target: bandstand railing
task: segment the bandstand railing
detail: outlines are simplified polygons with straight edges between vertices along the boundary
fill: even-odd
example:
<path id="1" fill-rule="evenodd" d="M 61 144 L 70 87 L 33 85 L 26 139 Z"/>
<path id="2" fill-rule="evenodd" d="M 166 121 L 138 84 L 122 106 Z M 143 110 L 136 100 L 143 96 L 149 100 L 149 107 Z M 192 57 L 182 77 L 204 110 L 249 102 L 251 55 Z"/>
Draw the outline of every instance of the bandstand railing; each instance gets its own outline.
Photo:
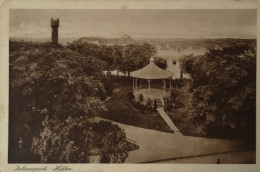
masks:
<path id="1" fill-rule="evenodd" d="M 151 88 L 164 90 L 163 86 L 161 85 L 152 85 Z"/>
<path id="2" fill-rule="evenodd" d="M 152 85 L 151 84 L 150 89 L 157 89 L 164 90 L 163 86 L 159 85 Z M 150 88 L 149 87 L 148 85 L 139 85 L 138 87 L 137 85 L 137 90 L 146 89 Z M 166 92 L 170 91 L 170 89 L 166 87 L 165 90 Z"/>
<path id="3" fill-rule="evenodd" d="M 141 85 L 137 86 L 137 90 L 144 89 L 148 89 L 150 87 L 148 85 L 144 85 L 140 86 Z"/>

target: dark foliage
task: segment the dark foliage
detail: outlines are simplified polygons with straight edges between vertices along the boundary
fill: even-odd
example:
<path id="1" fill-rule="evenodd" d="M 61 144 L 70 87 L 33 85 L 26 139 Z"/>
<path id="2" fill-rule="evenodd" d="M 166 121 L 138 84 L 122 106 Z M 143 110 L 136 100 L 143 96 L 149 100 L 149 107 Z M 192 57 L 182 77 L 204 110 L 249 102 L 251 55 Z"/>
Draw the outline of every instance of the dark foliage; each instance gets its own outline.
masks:
<path id="1" fill-rule="evenodd" d="M 44 43 L 10 42 L 10 89 L 9 97 L 10 101 L 9 124 L 9 162 L 86 162 L 89 151 L 94 144 L 92 140 L 96 133 L 91 131 L 91 124 L 87 121 L 96 115 L 104 106 L 101 100 L 105 100 L 106 96 L 112 93 L 112 89 L 109 85 L 109 78 L 103 75 L 101 70 L 104 62 L 98 59 L 91 57 L 86 58 L 78 53 L 58 45 L 54 45 L 50 43 Z M 106 132 L 122 132 L 120 128 L 114 129 L 112 125 Z M 119 135 L 120 140 L 125 140 L 125 135 Z M 113 148 L 116 149 L 117 145 Z M 82 133 L 77 135 L 76 133 Z"/>
<path id="2" fill-rule="evenodd" d="M 205 55 L 196 57 L 190 56 L 187 57 L 182 60 L 182 69 L 191 75 L 193 82 L 191 89 L 193 96 L 193 104 L 195 111 L 191 116 L 191 119 L 196 123 L 203 126 L 208 131 L 220 135 L 226 133 L 221 129 L 225 128 L 225 131 L 241 137 L 255 137 L 256 117 L 256 55 L 250 51 L 251 47 L 244 46 L 234 47 L 225 48 L 222 50 L 211 50 L 207 53 Z"/>
<path id="3" fill-rule="evenodd" d="M 151 46 L 151 45 L 146 43 L 142 44 L 115 45 L 108 45 L 88 43 L 77 41 L 73 42 L 66 47 L 71 50 L 75 51 L 87 58 L 90 57 L 94 57 L 104 62 L 106 64 L 102 66 L 102 70 L 119 70 L 124 72 L 128 72 L 128 77 L 130 72 L 139 69 L 145 66 L 149 63 L 150 58 L 154 56 L 156 52 L 155 47 Z M 155 57 L 155 63 L 161 68 L 165 69 L 167 64 L 166 60 L 159 57 Z"/>

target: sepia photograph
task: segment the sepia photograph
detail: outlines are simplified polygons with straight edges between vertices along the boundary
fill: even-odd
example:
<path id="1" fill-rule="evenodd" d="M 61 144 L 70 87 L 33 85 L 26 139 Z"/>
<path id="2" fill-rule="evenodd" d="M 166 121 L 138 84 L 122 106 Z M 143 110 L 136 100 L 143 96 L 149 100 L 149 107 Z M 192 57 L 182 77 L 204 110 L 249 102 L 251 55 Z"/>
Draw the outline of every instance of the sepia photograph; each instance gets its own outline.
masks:
<path id="1" fill-rule="evenodd" d="M 170 9 L 15 9 L 9 9 L 9 118 L 8 163 L 161 163 L 236 164 L 256 164 L 256 52 L 257 30 L 257 9 L 192 9 L 186 10 Z"/>

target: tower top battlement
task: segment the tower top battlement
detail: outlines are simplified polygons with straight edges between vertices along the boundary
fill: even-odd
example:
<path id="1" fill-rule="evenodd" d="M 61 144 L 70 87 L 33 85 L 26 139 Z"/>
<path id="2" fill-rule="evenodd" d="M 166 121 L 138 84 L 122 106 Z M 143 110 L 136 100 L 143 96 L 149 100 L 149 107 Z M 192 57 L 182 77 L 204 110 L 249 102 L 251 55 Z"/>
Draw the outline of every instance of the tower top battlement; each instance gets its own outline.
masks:
<path id="1" fill-rule="evenodd" d="M 52 17 L 51 19 L 51 27 L 59 27 L 59 18 L 56 19 L 58 20 L 54 20 Z"/>
<path id="2" fill-rule="evenodd" d="M 58 20 L 54 20 L 53 18 L 51 18 L 51 22 L 52 32 L 52 43 L 57 44 L 58 44 L 58 34 L 59 22 L 59 18 L 56 19 Z"/>

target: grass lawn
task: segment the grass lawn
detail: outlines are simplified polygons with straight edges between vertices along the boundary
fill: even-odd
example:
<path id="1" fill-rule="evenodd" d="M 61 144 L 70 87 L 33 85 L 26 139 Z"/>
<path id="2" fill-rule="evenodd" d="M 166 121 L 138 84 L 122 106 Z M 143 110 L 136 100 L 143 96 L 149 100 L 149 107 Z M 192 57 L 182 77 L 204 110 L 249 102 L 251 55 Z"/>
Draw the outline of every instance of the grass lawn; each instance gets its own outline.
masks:
<path id="1" fill-rule="evenodd" d="M 195 125 L 190 123 L 187 119 L 187 113 L 182 111 L 176 110 L 171 111 L 173 112 L 166 112 L 171 119 L 175 125 L 183 135 L 188 136 L 205 137 L 207 137 L 206 133 L 202 130 L 201 129 L 196 127 Z"/>
<path id="2" fill-rule="evenodd" d="M 178 95 L 177 97 L 184 106 L 178 109 L 173 109 L 172 111 L 168 111 L 166 112 L 173 122 L 183 135 L 192 136 L 206 137 L 206 133 L 199 128 L 194 124 L 190 123 L 188 119 L 188 114 L 192 112 L 193 108 L 191 100 L 192 100 L 192 93 L 189 92 L 189 84 L 190 84 L 187 80 L 184 85 L 185 86 L 180 89 L 174 89 L 173 91 Z"/>
<path id="3" fill-rule="evenodd" d="M 132 89 L 132 85 L 123 85 L 125 86 L 120 86 L 116 89 L 117 91 L 113 93 L 112 97 L 107 101 L 105 102 L 106 108 L 107 106 L 108 111 L 102 111 L 98 116 L 103 118 L 108 119 L 125 124 L 131 125 L 134 126 L 139 127 L 156 130 L 166 132 L 172 132 L 166 123 L 161 117 L 158 112 L 144 113 L 142 113 L 138 111 L 133 108 L 130 102 L 128 102 L 126 95 Z"/>

